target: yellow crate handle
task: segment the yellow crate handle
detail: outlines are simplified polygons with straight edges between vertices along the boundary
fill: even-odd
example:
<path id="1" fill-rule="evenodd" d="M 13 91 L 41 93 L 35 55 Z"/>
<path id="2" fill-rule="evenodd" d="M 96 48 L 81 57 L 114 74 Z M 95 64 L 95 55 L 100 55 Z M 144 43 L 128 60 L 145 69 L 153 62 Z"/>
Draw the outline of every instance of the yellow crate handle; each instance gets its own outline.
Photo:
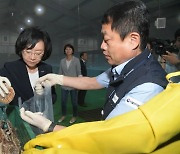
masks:
<path id="1" fill-rule="evenodd" d="M 180 71 L 176 72 L 173 72 L 166 75 L 166 80 L 167 78 L 168 82 L 173 82 L 169 79 L 172 77 L 180 75 Z"/>

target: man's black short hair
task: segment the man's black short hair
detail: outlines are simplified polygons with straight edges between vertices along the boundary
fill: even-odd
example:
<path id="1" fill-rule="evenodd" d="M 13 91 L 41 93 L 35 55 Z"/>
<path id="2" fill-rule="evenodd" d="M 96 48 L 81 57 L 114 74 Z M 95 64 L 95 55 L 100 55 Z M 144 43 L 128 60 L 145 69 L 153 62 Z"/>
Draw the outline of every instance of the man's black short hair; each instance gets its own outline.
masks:
<path id="1" fill-rule="evenodd" d="M 42 58 L 43 61 L 49 58 L 52 52 L 52 45 L 51 40 L 48 33 L 44 31 L 43 32 L 40 28 L 36 27 L 29 27 L 31 28 L 27 28 L 22 31 L 19 35 L 16 41 L 15 46 L 15 50 L 16 54 L 22 58 L 22 51 L 27 48 L 29 49 L 33 49 L 35 46 L 39 41 L 43 41 L 44 43 L 45 48 L 44 50 L 44 54 Z"/>
<path id="2" fill-rule="evenodd" d="M 105 13 L 102 20 L 102 24 L 107 24 L 111 23 L 111 29 L 117 31 L 119 34 L 121 39 L 124 40 L 124 39 L 129 33 L 133 32 L 137 32 L 140 36 L 141 41 L 140 45 L 140 49 L 143 50 L 144 50 L 147 44 L 149 33 L 149 13 L 145 5 L 142 1 L 138 0 L 128 0 L 130 1 L 121 2 L 111 8 L 105 12 Z"/>
<path id="3" fill-rule="evenodd" d="M 88 52 L 81 52 L 80 54 L 80 58 L 82 58 L 82 56 L 86 53 Z"/>

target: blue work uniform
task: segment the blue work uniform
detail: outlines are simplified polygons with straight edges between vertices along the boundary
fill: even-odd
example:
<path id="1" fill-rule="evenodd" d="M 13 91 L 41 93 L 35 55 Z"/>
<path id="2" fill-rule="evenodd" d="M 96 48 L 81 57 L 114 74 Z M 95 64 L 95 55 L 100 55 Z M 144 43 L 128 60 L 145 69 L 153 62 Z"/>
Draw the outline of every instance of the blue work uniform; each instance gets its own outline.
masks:
<path id="1" fill-rule="evenodd" d="M 156 95 L 162 91 L 163 91 L 167 84 L 167 80 L 165 78 L 166 73 L 165 72 L 161 67 L 159 63 L 154 59 L 150 52 L 146 49 L 146 50 L 136 57 L 117 66 L 112 69 L 110 67 L 108 70 L 96 77 L 98 83 L 105 87 L 109 89 L 110 78 L 110 74 L 114 73 L 114 80 L 118 79 L 122 74 L 121 74 L 125 67 L 126 65 L 126 69 L 130 75 L 127 75 L 127 78 L 122 79 L 125 80 L 116 87 L 108 97 L 109 97 L 112 105 L 115 104 L 110 111 L 107 111 L 110 113 L 103 113 L 106 112 L 106 106 L 105 107 L 102 111 L 102 115 L 106 114 L 103 119 L 109 119 L 116 116 L 120 115 L 138 108 L 138 106 L 143 104 Z M 131 88 L 132 87 L 128 92 L 123 95 L 119 97 L 124 91 L 122 91 L 126 89 L 120 89 L 119 95 L 118 92 L 117 93 L 119 87 L 126 87 L 126 85 Z M 134 77 L 138 76 L 137 83 L 135 82 L 137 81 L 133 82 L 131 81 Z M 153 72 L 158 72 L 158 76 L 157 74 Z M 128 69 L 127 68 L 128 65 L 130 65 Z M 144 73 L 144 72 L 146 72 L 146 77 Z M 126 82 L 126 80 L 128 82 L 128 86 Z M 151 74 L 155 75 L 152 77 Z M 151 77 L 148 77 L 148 75 L 151 76 Z"/>

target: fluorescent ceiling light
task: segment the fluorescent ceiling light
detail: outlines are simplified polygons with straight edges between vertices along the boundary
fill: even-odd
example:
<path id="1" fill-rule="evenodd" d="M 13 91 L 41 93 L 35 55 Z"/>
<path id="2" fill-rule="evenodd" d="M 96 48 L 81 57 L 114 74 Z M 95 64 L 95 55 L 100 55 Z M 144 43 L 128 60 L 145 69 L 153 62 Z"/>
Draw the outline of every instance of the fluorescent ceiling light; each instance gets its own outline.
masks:
<path id="1" fill-rule="evenodd" d="M 29 17 L 28 17 L 25 19 L 25 23 L 28 25 L 32 25 L 33 24 L 33 20 Z"/>
<path id="2" fill-rule="evenodd" d="M 35 13 L 38 15 L 43 15 L 45 11 L 44 7 L 40 5 L 37 5 L 35 8 Z"/>

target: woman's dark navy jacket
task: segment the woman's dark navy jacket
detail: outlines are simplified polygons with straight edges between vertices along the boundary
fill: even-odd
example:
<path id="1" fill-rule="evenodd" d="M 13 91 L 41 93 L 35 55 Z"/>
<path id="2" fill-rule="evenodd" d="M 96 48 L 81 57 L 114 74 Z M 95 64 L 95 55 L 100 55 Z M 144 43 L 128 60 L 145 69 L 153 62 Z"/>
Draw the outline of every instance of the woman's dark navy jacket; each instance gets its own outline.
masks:
<path id="1" fill-rule="evenodd" d="M 21 59 L 14 61 L 5 63 L 3 68 L 0 69 L 0 76 L 2 76 L 6 77 L 10 80 L 11 84 L 15 91 L 15 96 L 13 100 L 10 104 L 13 105 L 18 105 L 18 97 L 21 97 L 22 101 L 23 102 L 29 99 L 34 96 L 33 89 L 32 89 L 28 74 L 27 70 L 26 65 L 22 59 Z M 39 77 L 41 77 L 49 73 L 52 73 L 52 66 L 47 64 L 43 62 L 40 62 L 38 65 Z M 56 97 L 55 87 L 52 87 L 52 100 L 54 104 L 56 100 L 57 95 Z"/>

